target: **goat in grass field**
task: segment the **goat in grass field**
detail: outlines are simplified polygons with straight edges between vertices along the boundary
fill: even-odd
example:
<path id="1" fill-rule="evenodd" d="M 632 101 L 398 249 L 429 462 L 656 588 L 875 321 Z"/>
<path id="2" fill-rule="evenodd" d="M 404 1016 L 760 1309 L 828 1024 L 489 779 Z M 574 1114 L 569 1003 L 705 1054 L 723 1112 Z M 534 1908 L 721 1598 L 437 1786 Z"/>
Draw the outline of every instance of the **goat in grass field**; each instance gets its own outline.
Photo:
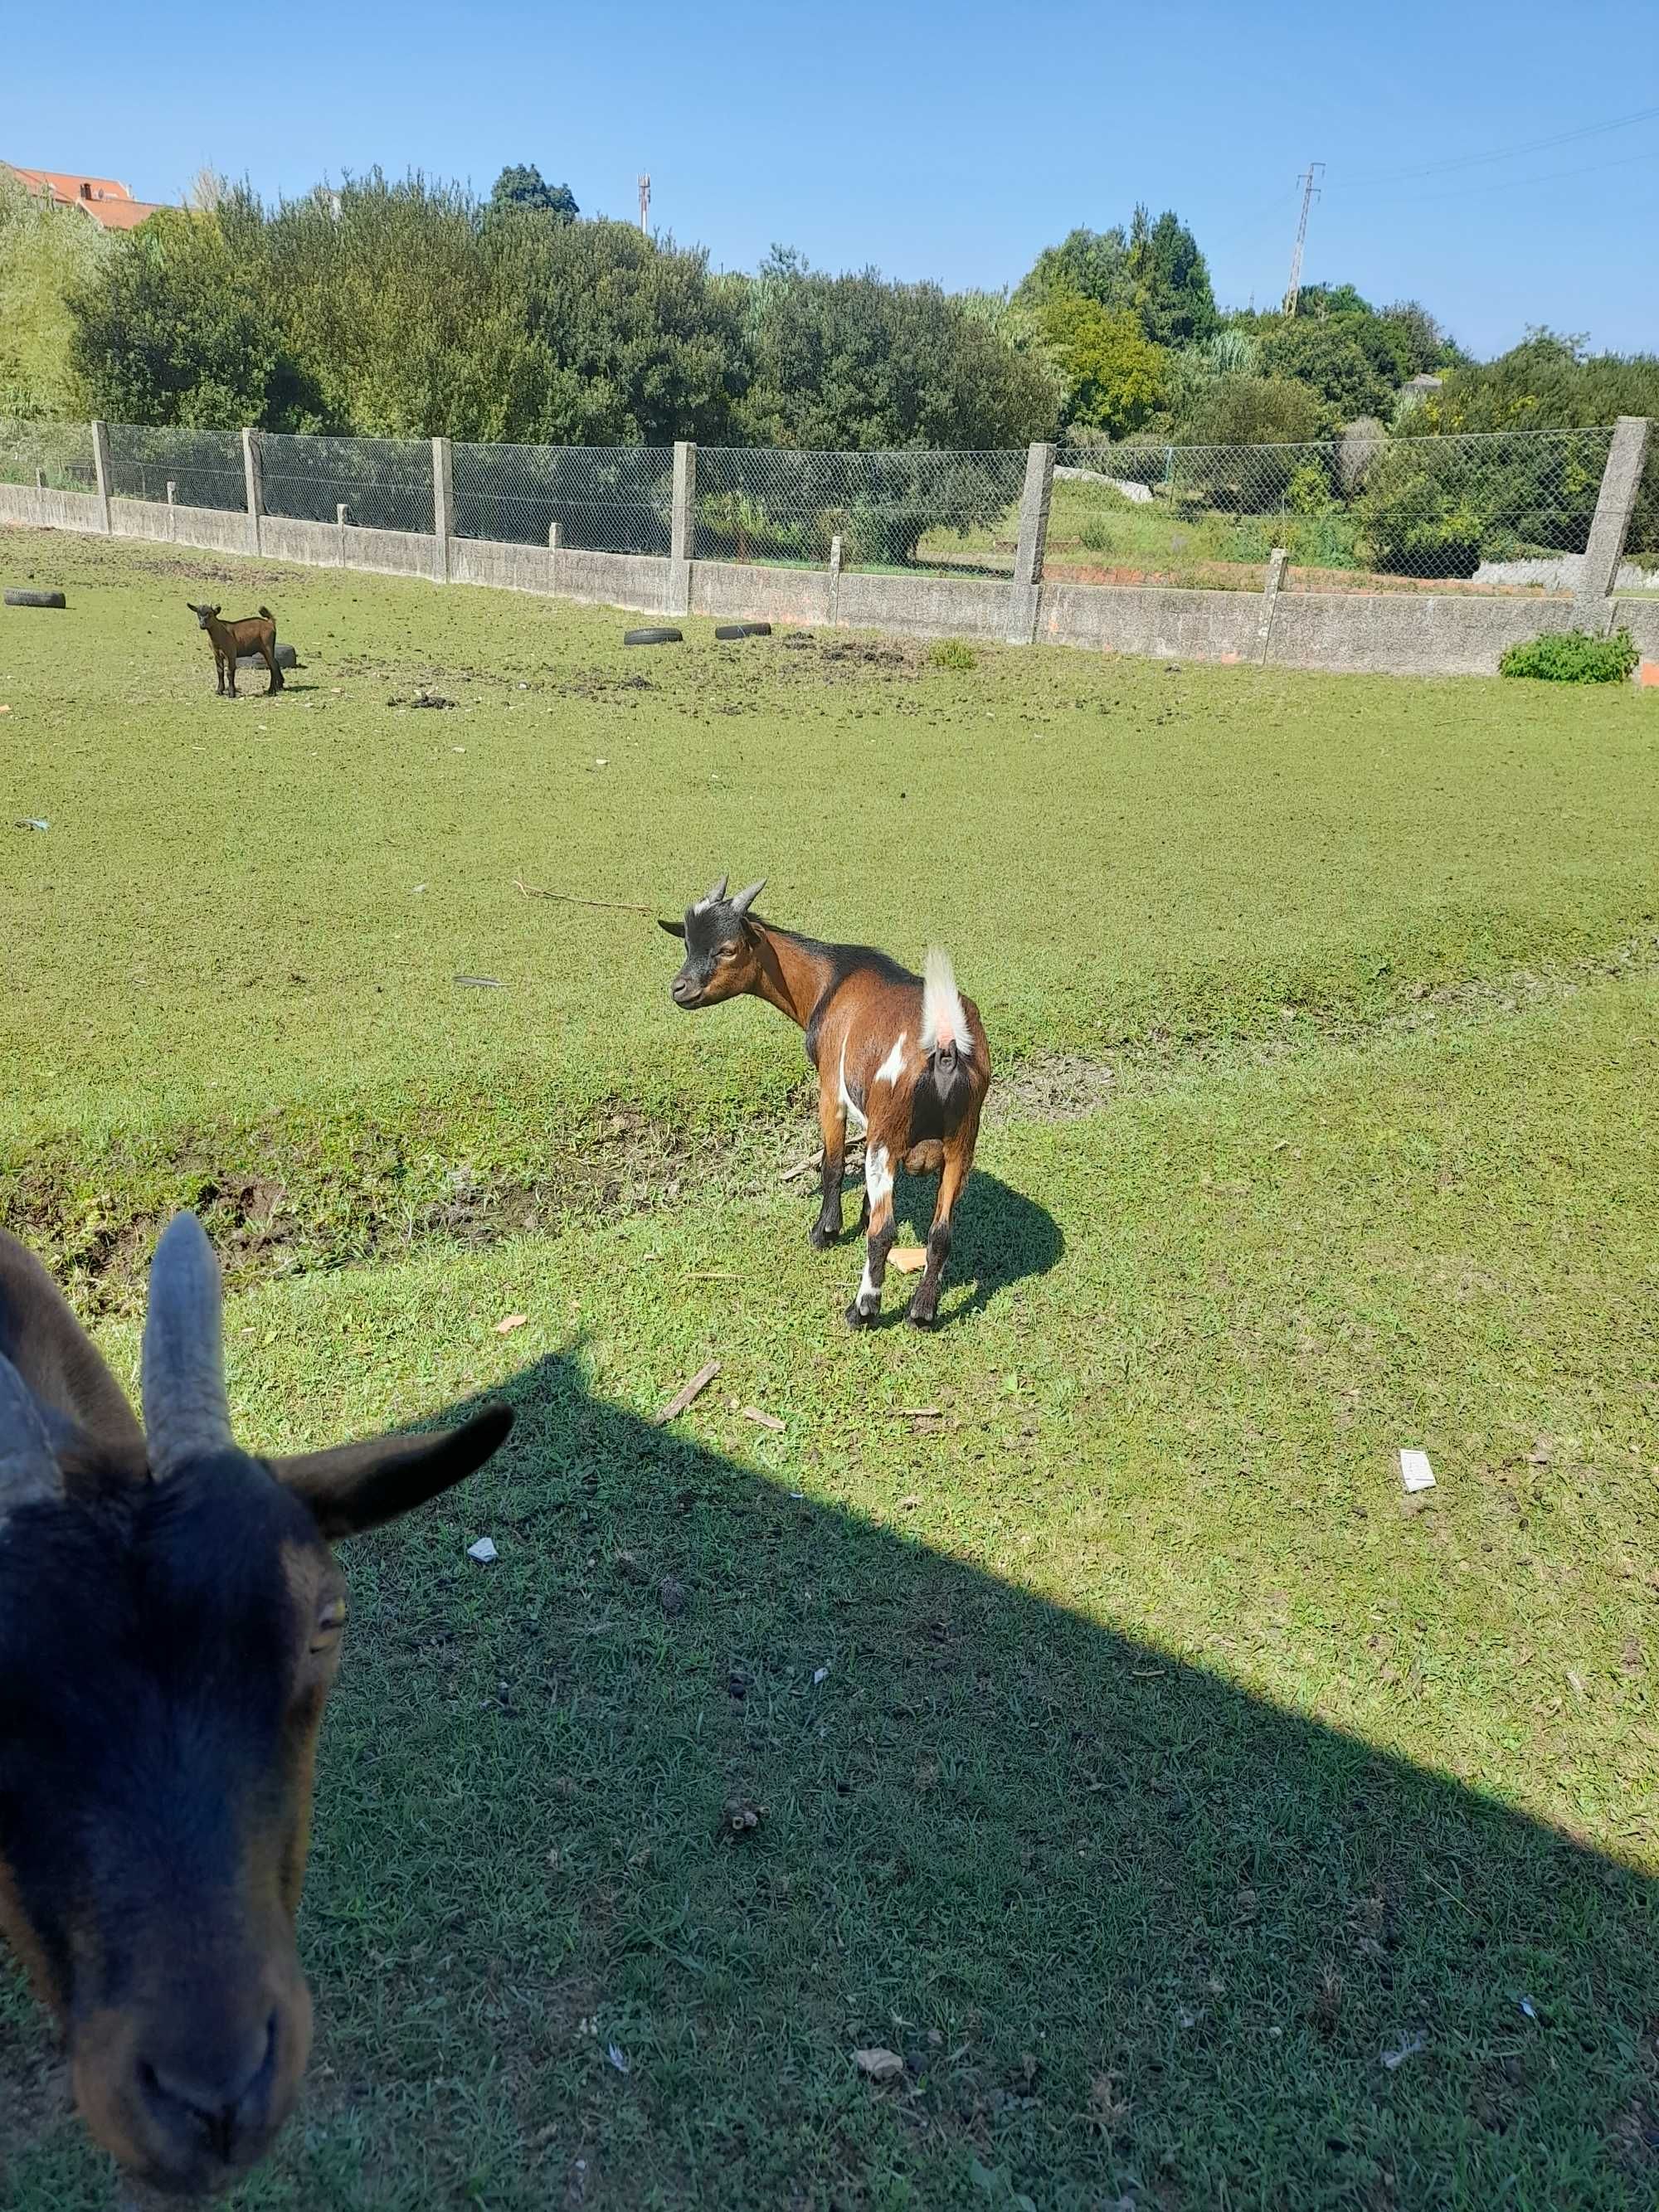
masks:
<path id="1" fill-rule="evenodd" d="M 239 655 L 258 656 L 264 659 L 270 672 L 268 695 L 284 689 L 284 679 L 277 659 L 275 618 L 262 605 L 255 616 L 224 622 L 219 605 L 185 603 L 198 619 L 198 628 L 209 633 L 215 654 L 218 695 L 236 698 L 236 675 Z"/>
<path id="2" fill-rule="evenodd" d="M 866 1133 L 865 1209 L 869 1237 L 864 1277 L 846 1317 L 855 1327 L 872 1322 L 879 1311 L 886 1264 L 894 1239 L 893 1183 L 898 1166 L 940 1177 L 923 1273 L 909 1306 L 909 1320 L 921 1327 L 934 1322 L 957 1204 L 969 1172 L 990 1073 L 988 1043 L 976 1007 L 959 996 L 948 956 L 931 950 L 920 978 L 872 948 L 819 942 L 766 923 L 750 911 L 764 879 L 729 898 L 724 877 L 678 921 L 662 921 L 660 927 L 685 943 L 685 958 L 671 989 L 676 1005 L 691 1011 L 746 993 L 763 998 L 799 1025 L 819 1082 L 819 1115 L 823 1143 L 822 1203 L 810 1240 L 821 1249 L 839 1236 L 842 1225 L 842 1187 L 848 1120 Z"/>

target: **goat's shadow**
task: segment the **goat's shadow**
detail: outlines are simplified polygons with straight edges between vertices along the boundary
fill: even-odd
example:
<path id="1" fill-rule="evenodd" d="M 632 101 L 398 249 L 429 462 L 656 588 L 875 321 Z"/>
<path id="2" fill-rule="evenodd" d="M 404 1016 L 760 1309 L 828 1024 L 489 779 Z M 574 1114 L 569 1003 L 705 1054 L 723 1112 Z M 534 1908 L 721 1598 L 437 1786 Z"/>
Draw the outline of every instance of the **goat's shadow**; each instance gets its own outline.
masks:
<path id="1" fill-rule="evenodd" d="M 956 1211 L 953 1237 L 935 1328 L 943 1330 L 983 1310 L 996 1295 L 1024 1280 L 1046 1274 L 1064 1255 L 1064 1234 L 1048 1210 L 996 1176 L 976 1168 L 967 1182 Z M 900 1172 L 895 1182 L 894 1205 L 900 1241 L 925 1244 L 938 1188 L 937 1178 Z M 902 1322 L 915 1279 L 899 1274 L 890 1266 L 879 1326 Z M 862 1182 L 860 1177 L 842 1190 L 846 1219 L 841 1238 L 825 1254 L 862 1248 L 863 1234 L 856 1226 Z"/>

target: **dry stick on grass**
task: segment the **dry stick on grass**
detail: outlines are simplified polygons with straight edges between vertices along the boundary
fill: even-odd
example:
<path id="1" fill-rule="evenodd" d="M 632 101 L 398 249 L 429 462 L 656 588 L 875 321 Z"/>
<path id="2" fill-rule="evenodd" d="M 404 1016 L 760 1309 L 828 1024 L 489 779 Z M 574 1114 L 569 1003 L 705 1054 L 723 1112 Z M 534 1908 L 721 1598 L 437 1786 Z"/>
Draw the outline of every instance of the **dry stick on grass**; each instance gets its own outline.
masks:
<path id="1" fill-rule="evenodd" d="M 522 879 L 515 877 L 513 880 L 519 891 L 527 898 L 538 898 L 574 904 L 591 908 L 629 912 L 651 917 L 654 910 L 650 907 L 635 903 L 586 898 L 544 888 L 527 885 Z"/>
<path id="2" fill-rule="evenodd" d="M 740 1410 L 743 1418 L 772 1432 L 781 1434 L 785 1432 L 786 1425 L 781 1419 L 754 1406 L 746 1406 Z"/>
<path id="3" fill-rule="evenodd" d="M 720 1362 L 715 1360 L 708 1363 L 683 1387 L 653 1418 L 653 1425 L 665 1425 L 683 1413 L 720 1371 Z"/>

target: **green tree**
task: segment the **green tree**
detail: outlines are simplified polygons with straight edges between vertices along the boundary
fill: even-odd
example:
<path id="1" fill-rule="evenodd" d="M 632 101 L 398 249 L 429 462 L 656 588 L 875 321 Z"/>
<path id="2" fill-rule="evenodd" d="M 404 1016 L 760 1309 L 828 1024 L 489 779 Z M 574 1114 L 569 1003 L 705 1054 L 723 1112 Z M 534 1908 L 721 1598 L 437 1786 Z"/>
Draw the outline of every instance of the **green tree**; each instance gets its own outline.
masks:
<path id="1" fill-rule="evenodd" d="M 74 325 L 70 359 L 87 410 L 117 422 L 211 428 L 308 426 L 314 422 L 314 395 L 287 344 L 259 258 L 260 218 L 257 204 L 245 194 L 233 193 L 211 214 L 165 209 L 116 241 L 113 253 L 67 295 Z"/>
<path id="2" fill-rule="evenodd" d="M 494 217 L 521 213 L 550 216 L 561 222 L 573 222 L 580 211 L 568 184 L 548 185 L 535 165 L 518 165 L 503 167 L 491 191 L 488 211 Z"/>
<path id="3" fill-rule="evenodd" d="M 1080 295 L 1108 308 L 1133 305 L 1133 289 L 1127 269 L 1128 241 L 1121 227 L 1099 233 L 1082 227 L 1070 232 L 1058 246 L 1044 249 L 1016 291 L 1015 300 L 1036 309 L 1057 294 Z"/>
<path id="4" fill-rule="evenodd" d="M 1385 335 L 1378 343 L 1376 318 L 1344 313 L 1322 320 L 1285 319 L 1262 340 L 1261 363 L 1267 374 L 1305 384 L 1342 421 L 1388 411 L 1395 389 L 1404 380 L 1403 362 L 1392 356 Z"/>
<path id="5" fill-rule="evenodd" d="M 1142 427 L 1164 402 L 1168 385 L 1169 356 L 1148 340 L 1136 315 L 1127 307 L 1111 311 L 1077 295 L 1059 294 L 1040 310 L 1039 322 L 1044 343 L 1064 381 L 1063 421 L 1103 430 L 1119 439 Z"/>
<path id="6" fill-rule="evenodd" d="M 743 435 L 749 442 L 844 450 L 914 447 L 998 448 L 1023 445 L 1054 428 L 1057 398 L 1052 379 L 1038 358 L 1016 351 L 1001 335 L 934 285 L 886 283 L 874 270 L 831 277 L 774 257 L 750 292 L 746 329 L 751 380 L 737 412 Z"/>
<path id="7" fill-rule="evenodd" d="M 1224 374 L 1214 380 L 1201 393 L 1177 427 L 1182 442 L 1217 446 L 1302 443 L 1327 437 L 1333 427 L 1329 412 L 1310 386 L 1287 378 L 1269 374 Z"/>
<path id="8" fill-rule="evenodd" d="M 746 380 L 743 298 L 736 285 L 710 276 L 705 254 L 647 237 L 630 223 L 599 221 L 563 225 L 515 225 L 492 240 L 492 281 L 520 334 L 501 393 L 512 439 L 592 446 L 617 442 L 666 443 L 681 437 L 718 442 L 731 435 L 732 413 Z"/>
<path id="9" fill-rule="evenodd" d="M 76 323 L 68 303 L 70 293 L 96 285 L 115 248 L 115 239 L 82 213 L 31 194 L 13 172 L 0 164 L 0 415 L 36 418 L 62 417 L 78 410 L 81 397 L 70 357 Z"/>
<path id="10" fill-rule="evenodd" d="M 1204 340 L 1218 328 L 1219 322 L 1207 266 L 1193 234 L 1172 210 L 1166 210 L 1152 222 L 1145 206 L 1137 205 L 1133 214 L 1126 262 L 1133 305 L 1150 340 L 1165 348 Z"/>

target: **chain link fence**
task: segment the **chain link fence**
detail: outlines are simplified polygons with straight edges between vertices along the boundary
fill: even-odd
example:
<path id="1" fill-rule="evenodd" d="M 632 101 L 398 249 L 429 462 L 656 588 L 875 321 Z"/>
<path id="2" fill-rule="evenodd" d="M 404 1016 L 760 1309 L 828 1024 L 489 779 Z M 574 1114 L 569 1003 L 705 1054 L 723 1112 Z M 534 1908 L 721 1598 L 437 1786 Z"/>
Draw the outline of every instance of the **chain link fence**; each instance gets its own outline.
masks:
<path id="1" fill-rule="evenodd" d="M 341 504 L 348 507 L 348 521 L 355 526 L 431 535 L 435 530 L 431 442 L 330 435 L 302 436 L 264 433 L 258 436 L 264 502 L 267 514 L 289 519 L 335 524 Z"/>
<path id="2" fill-rule="evenodd" d="M 170 483 L 179 505 L 226 512 L 246 508 L 246 473 L 241 439 L 239 432 L 111 424 L 108 432 L 112 495 L 141 501 L 166 502 Z"/>
<path id="3" fill-rule="evenodd" d="M 455 444 L 453 448 L 453 530 L 457 537 L 545 546 L 554 528 L 561 545 L 587 550 L 666 556 L 671 552 L 673 457 L 672 447 L 588 448 Z"/>
<path id="4" fill-rule="evenodd" d="M 1613 434 L 1607 428 L 1446 436 L 1357 425 L 1340 439 L 1295 445 L 1195 447 L 1075 435 L 1059 450 L 1043 567 L 1048 580 L 1259 590 L 1272 550 L 1287 550 L 1286 589 L 1309 591 L 1450 589 L 1567 595 L 1577 587 Z M 843 566 L 877 571 L 1009 576 L 1013 568 L 1025 450 L 833 452 L 702 447 L 696 452 L 692 557 L 819 568 L 839 537 Z M 457 444 L 453 449 L 454 534 L 466 538 L 545 545 L 551 529 L 569 549 L 665 556 L 671 553 L 673 453 L 667 447 L 580 448 Z M 258 434 L 265 508 L 271 515 L 333 524 L 343 504 L 356 526 L 430 535 L 435 525 L 430 441 Z M 126 498 L 209 508 L 240 511 L 247 495 L 240 432 L 110 425 L 111 491 Z M 0 483 L 89 491 L 97 482 L 90 425 L 0 420 Z M 1654 441 L 1636 507 L 1620 589 L 1659 588 L 1659 440 Z"/>
<path id="5" fill-rule="evenodd" d="M 88 491 L 97 488 L 91 425 L 71 422 L 29 422 L 0 416 L 0 482 L 41 489 Z"/>
<path id="6" fill-rule="evenodd" d="M 828 560 L 833 538 L 842 538 L 843 565 L 866 568 L 1012 575 L 1018 535 L 1018 510 L 1026 466 L 1026 451 L 833 453 L 736 448 L 698 448 L 693 558 L 817 566 Z"/>
<path id="7" fill-rule="evenodd" d="M 1256 447 L 1194 447 L 1074 441 L 1061 451 L 1044 573 L 1083 580 L 1177 583 L 1253 589 L 1273 547 L 1287 550 L 1286 588 L 1319 590 L 1437 587 L 1571 593 L 1585 548 L 1613 434 L 1606 428 L 1428 437 L 1352 431 L 1339 441 Z"/>

